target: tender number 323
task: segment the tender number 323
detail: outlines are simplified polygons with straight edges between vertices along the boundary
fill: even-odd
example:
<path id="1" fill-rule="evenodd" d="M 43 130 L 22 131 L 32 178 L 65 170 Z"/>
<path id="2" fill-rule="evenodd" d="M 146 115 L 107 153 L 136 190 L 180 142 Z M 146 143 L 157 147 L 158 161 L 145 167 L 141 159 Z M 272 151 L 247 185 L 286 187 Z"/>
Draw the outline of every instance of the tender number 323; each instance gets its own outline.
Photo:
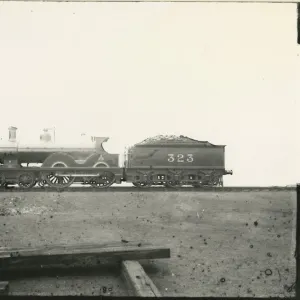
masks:
<path id="1" fill-rule="evenodd" d="M 178 162 L 182 162 L 182 163 L 186 161 L 187 162 L 193 162 L 194 158 L 193 159 L 193 154 L 186 154 L 188 155 L 180 154 L 168 154 L 168 162 L 172 162 L 176 161 Z"/>

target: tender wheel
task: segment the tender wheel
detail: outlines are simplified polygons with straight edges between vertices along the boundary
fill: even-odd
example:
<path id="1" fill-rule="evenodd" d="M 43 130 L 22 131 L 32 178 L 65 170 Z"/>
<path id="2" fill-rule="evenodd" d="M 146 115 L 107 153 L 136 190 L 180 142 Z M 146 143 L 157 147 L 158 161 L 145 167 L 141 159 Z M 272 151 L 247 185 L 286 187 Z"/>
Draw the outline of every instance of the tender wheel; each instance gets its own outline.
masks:
<path id="1" fill-rule="evenodd" d="M 183 180 L 183 176 L 182 172 L 178 171 L 180 172 L 169 172 L 167 176 L 167 180 L 164 185 L 166 186 L 164 187 L 172 188 L 181 187 L 183 184 L 181 180 L 182 178 Z"/>
<path id="2" fill-rule="evenodd" d="M 21 188 L 25 188 L 28 189 L 34 187 L 36 183 L 36 179 L 33 173 L 29 173 L 30 172 L 26 173 L 22 173 L 18 178 L 18 184 Z"/>
<path id="3" fill-rule="evenodd" d="M 206 182 L 207 186 L 213 187 L 214 186 L 219 186 L 221 181 L 221 176 L 218 174 L 214 172 L 212 172 L 209 177 L 208 181 Z"/>
<path id="4" fill-rule="evenodd" d="M 104 173 L 97 177 L 93 177 L 89 182 L 91 186 L 99 188 L 106 188 L 112 185 L 115 181 L 115 175 L 111 172 L 105 171 Z"/>
<path id="5" fill-rule="evenodd" d="M 166 187 L 174 188 L 179 187 L 183 186 L 182 185 L 182 183 L 178 181 L 167 181 L 165 184 Z"/>
<path id="6" fill-rule="evenodd" d="M 47 173 L 44 177 L 47 184 L 52 187 L 60 188 L 64 188 L 68 187 L 74 183 L 75 179 L 75 177 L 67 176 L 57 176 L 52 173 L 48 174 Z M 62 162 L 54 162 L 51 167 L 68 167 L 66 163 Z"/>
<path id="7" fill-rule="evenodd" d="M 151 172 L 149 173 L 143 173 L 139 174 L 142 175 L 142 180 L 134 181 L 132 183 L 135 187 L 142 188 L 150 187 L 153 183 L 153 177 Z"/>
<path id="8" fill-rule="evenodd" d="M 132 182 L 132 184 L 136 187 L 141 188 L 150 187 L 151 185 L 151 183 L 147 182 Z"/>
<path id="9" fill-rule="evenodd" d="M 173 188 L 180 187 L 184 184 L 183 183 L 181 180 L 184 178 L 182 173 L 181 171 L 177 172 L 176 171 L 174 172 L 169 172 L 167 176 L 167 180 L 164 185 L 166 186 L 164 187 Z"/>
<path id="10" fill-rule="evenodd" d="M 200 183 L 194 183 L 191 185 L 195 188 L 201 188 L 202 186 L 202 184 Z"/>

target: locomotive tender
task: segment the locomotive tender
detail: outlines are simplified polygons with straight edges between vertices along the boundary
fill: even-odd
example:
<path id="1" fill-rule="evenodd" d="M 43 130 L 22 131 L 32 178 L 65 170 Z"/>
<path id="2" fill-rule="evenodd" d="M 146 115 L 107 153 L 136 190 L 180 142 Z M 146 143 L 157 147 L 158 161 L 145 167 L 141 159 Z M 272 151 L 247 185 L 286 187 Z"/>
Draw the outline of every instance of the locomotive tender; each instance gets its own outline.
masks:
<path id="1" fill-rule="evenodd" d="M 225 170 L 225 145 L 214 145 L 206 141 L 198 141 L 183 136 L 177 137 L 163 136 L 147 139 L 140 143 L 136 144 L 125 151 L 123 164 L 120 163 L 120 155 L 106 152 L 102 145 L 109 137 L 93 137 L 91 145 L 59 145 L 51 141 L 48 136 L 43 140 L 42 135 L 40 143 L 33 145 L 24 145 L 16 141 L 16 127 L 9 127 L 9 141 L 0 143 L 0 187 L 9 184 L 17 184 L 23 188 L 31 188 L 37 184 L 41 186 L 47 185 L 52 187 L 65 188 L 76 182 L 102 188 L 108 187 L 115 183 L 130 182 L 137 187 L 146 187 L 160 185 L 171 187 L 178 187 L 184 185 L 191 185 L 195 187 L 208 186 L 223 186 L 223 176 L 233 172 Z M 38 167 L 30 164 L 38 164 Z"/>

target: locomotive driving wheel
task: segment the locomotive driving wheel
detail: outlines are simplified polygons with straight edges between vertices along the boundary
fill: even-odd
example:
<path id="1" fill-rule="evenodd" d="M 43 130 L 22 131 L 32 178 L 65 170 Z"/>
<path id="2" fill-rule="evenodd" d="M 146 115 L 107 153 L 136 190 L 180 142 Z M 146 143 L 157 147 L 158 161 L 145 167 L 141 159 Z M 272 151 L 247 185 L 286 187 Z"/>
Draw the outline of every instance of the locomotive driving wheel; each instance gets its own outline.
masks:
<path id="1" fill-rule="evenodd" d="M 18 180 L 18 185 L 22 188 L 28 189 L 33 187 L 36 183 L 36 179 L 34 175 L 34 173 L 27 172 L 19 175 Z"/>
<path id="2" fill-rule="evenodd" d="M 52 187 L 60 188 L 64 188 L 68 187 L 74 183 L 75 179 L 75 177 L 68 176 L 64 176 L 62 175 L 58 176 L 52 173 L 49 173 L 44 175 L 44 178 L 47 184 Z M 69 167 L 63 162 L 57 162 L 53 164 L 52 165 L 51 167 Z"/>
<path id="3" fill-rule="evenodd" d="M 93 177 L 89 182 L 91 186 L 99 188 L 106 188 L 112 185 L 115 181 L 115 176 L 112 172 L 106 171 L 101 174 L 101 175 L 97 177 Z"/>

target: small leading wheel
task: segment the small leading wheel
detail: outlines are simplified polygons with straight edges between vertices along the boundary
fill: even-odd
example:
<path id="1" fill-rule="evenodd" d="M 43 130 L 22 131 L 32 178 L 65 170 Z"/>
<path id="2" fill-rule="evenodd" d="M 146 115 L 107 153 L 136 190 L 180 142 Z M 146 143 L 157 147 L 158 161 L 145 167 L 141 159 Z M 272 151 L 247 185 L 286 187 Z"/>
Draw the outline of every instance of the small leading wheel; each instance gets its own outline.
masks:
<path id="1" fill-rule="evenodd" d="M 47 184 L 46 180 L 40 180 L 39 182 L 38 180 L 38 185 L 41 187 L 45 187 L 46 183 Z"/>
<path id="2" fill-rule="evenodd" d="M 33 187 L 36 183 L 36 177 L 35 179 L 34 173 L 26 172 L 28 173 L 23 173 L 19 175 L 18 180 L 18 185 L 22 188 L 28 189 Z"/>
<path id="3" fill-rule="evenodd" d="M 67 176 L 62 176 L 64 175 L 59 176 L 55 175 L 52 173 L 47 173 L 49 174 L 45 174 L 44 178 L 47 184 L 52 187 L 59 188 L 64 188 L 68 187 L 73 184 L 74 180 L 75 182 L 75 177 Z M 51 165 L 53 166 L 50 167 L 67 167 L 67 165 L 63 162 L 57 162 Z"/>
<path id="4" fill-rule="evenodd" d="M 115 181 L 115 175 L 111 172 L 106 171 L 101 174 L 101 175 L 97 177 L 93 177 L 89 182 L 91 186 L 99 188 L 106 188 L 112 185 Z"/>

